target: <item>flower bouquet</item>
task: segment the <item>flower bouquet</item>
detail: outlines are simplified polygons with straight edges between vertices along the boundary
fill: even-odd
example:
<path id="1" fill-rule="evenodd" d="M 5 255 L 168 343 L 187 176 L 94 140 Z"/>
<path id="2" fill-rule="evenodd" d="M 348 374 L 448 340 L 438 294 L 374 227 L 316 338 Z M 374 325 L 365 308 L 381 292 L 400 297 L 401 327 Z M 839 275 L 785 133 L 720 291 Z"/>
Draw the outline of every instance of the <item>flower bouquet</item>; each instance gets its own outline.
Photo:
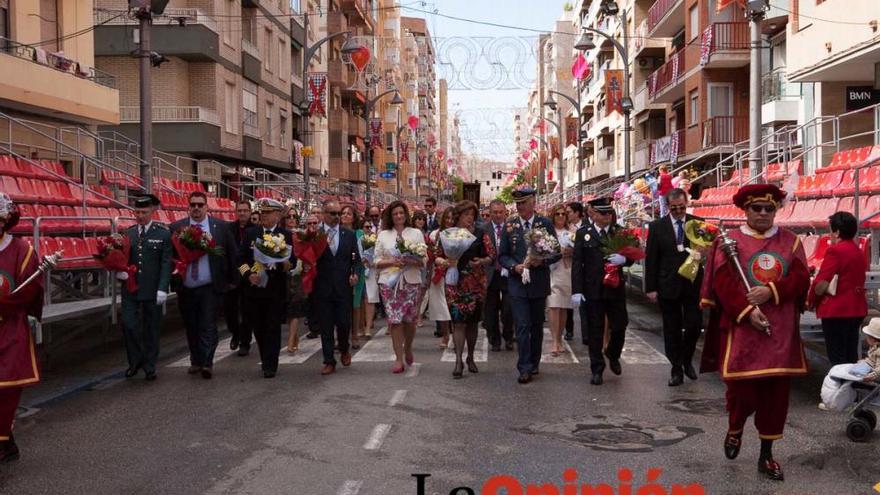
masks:
<path id="1" fill-rule="evenodd" d="M 705 261 L 700 249 L 705 248 L 711 245 L 721 232 L 718 227 L 701 220 L 692 219 L 687 221 L 684 226 L 684 232 L 692 247 L 697 249 L 686 248 L 689 255 L 678 271 L 679 274 L 692 282 L 696 280 L 700 267 Z"/>
<path id="2" fill-rule="evenodd" d="M 109 236 L 98 238 L 98 252 L 92 255 L 107 270 L 127 273 L 126 288 L 130 293 L 136 292 L 138 287 L 136 278 L 137 270 L 137 266 L 128 264 L 130 253 L 130 241 L 127 235 L 116 233 Z"/>
<path id="3" fill-rule="evenodd" d="M 373 263 L 375 254 L 375 246 L 377 242 L 377 234 L 365 232 L 360 241 L 361 252 L 361 256 L 367 266 L 365 268 L 364 277 L 368 277 L 370 272 L 370 267 Z"/>
<path id="4" fill-rule="evenodd" d="M 312 293 L 314 281 L 318 274 L 315 268 L 318 260 L 323 254 L 328 247 L 328 242 L 326 234 L 320 231 L 300 230 L 293 231 L 293 251 L 298 261 L 302 261 L 303 265 L 302 285 L 304 294 L 308 294 Z"/>
<path id="5" fill-rule="evenodd" d="M 290 258 L 291 250 L 282 234 L 273 235 L 265 232 L 262 237 L 257 238 L 253 246 L 253 255 L 255 261 L 251 271 L 257 274 L 259 278 L 256 287 L 265 288 L 268 282 L 268 275 L 267 271 L 275 269 L 277 264 L 285 262 Z"/>
<path id="6" fill-rule="evenodd" d="M 175 268 L 172 274 L 184 278 L 187 269 L 191 263 L 196 261 L 206 254 L 223 255 L 223 249 L 217 246 L 215 241 L 210 233 L 204 232 L 198 225 L 191 225 L 186 227 L 181 227 L 172 237 L 172 243 L 175 249 L 178 258 L 175 262 Z"/>
<path id="7" fill-rule="evenodd" d="M 559 255 L 561 251 L 559 242 L 557 238 L 542 227 L 533 227 L 525 236 L 527 244 L 527 254 L 524 263 L 525 266 L 521 278 L 524 285 L 530 283 L 530 273 L 528 267 L 531 261 L 542 260 L 546 260 Z"/>
<path id="8" fill-rule="evenodd" d="M 476 240 L 476 236 L 466 229 L 457 227 L 453 227 L 444 230 L 439 233 L 440 242 L 449 264 L 445 276 L 445 281 L 447 285 L 454 286 L 458 284 L 460 274 L 457 264 L 459 259 Z"/>
<path id="9" fill-rule="evenodd" d="M 636 261 L 645 258 L 646 254 L 641 247 L 641 242 L 635 230 L 631 229 L 619 229 L 611 233 L 603 243 L 601 248 L 604 256 L 608 257 L 613 254 L 621 255 L 630 261 Z M 603 285 L 613 288 L 620 286 L 620 272 L 619 267 L 609 263 L 605 263 L 604 270 Z"/>
<path id="10" fill-rule="evenodd" d="M 397 256 L 404 259 L 413 259 L 421 261 L 427 257 L 428 247 L 426 243 L 409 241 L 402 238 L 398 238 L 396 245 Z M 397 267 L 388 268 L 391 275 L 387 282 L 387 286 L 392 287 L 396 286 L 400 280 L 402 272 L 401 268 Z"/>
<path id="11" fill-rule="evenodd" d="M 574 241 L 575 233 L 567 230 L 560 233 L 557 237 L 560 247 L 560 249 L 573 248 L 574 246 Z M 566 258 L 564 258 L 558 262 L 551 265 L 551 270 L 554 271 L 562 267 L 566 268 L 570 266 L 570 261 Z"/>

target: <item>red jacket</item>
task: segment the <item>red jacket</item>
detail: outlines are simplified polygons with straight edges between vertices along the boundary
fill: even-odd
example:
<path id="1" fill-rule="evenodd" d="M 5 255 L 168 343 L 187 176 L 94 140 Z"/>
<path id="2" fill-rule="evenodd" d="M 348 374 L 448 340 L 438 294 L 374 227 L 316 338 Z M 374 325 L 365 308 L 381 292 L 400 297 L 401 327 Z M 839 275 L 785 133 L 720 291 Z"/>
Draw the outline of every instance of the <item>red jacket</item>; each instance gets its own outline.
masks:
<path id="1" fill-rule="evenodd" d="M 671 174 L 667 173 L 660 173 L 658 183 L 658 193 L 661 195 L 665 195 L 674 188 L 672 184 L 672 178 Z"/>
<path id="2" fill-rule="evenodd" d="M 818 318 L 850 318 L 863 317 L 867 315 L 867 304 L 865 290 L 865 284 L 867 264 L 864 254 L 852 240 L 843 240 L 829 247 L 818 274 L 814 279 L 810 292 L 810 299 L 815 303 Z M 839 275 L 836 296 L 826 294 L 822 296 L 815 296 L 815 286 L 820 281 L 830 282 L 835 275 Z"/>

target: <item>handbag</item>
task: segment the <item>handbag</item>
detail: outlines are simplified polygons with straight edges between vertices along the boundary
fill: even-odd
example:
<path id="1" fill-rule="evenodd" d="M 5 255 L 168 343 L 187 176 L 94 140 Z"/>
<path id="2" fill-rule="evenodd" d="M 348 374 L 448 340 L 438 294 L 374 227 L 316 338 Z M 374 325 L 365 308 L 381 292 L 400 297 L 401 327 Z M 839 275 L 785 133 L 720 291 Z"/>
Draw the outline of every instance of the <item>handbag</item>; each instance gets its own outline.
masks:
<path id="1" fill-rule="evenodd" d="M 835 274 L 834 276 L 829 283 L 827 290 L 827 293 L 832 296 L 836 296 L 837 292 L 838 285 L 839 279 L 839 275 Z"/>

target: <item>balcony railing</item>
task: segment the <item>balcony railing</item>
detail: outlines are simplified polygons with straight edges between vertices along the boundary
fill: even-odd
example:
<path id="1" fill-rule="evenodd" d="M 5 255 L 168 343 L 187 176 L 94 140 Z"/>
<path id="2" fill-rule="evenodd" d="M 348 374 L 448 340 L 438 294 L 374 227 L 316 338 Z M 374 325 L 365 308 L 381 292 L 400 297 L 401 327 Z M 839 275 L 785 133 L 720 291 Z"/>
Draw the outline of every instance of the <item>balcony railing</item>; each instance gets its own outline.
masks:
<path id="1" fill-rule="evenodd" d="M 257 59 L 261 60 L 261 55 L 257 46 L 250 41 L 244 38 L 243 37 L 241 41 L 242 45 L 242 51 L 252 56 Z"/>
<path id="2" fill-rule="evenodd" d="M 162 15 L 153 15 L 153 25 L 179 25 L 181 21 L 185 24 L 195 24 L 202 25 L 214 32 L 218 33 L 218 25 L 216 20 L 199 9 L 195 8 L 166 8 Z M 138 25 L 139 20 L 125 15 L 119 15 L 116 11 L 95 10 L 94 15 L 94 21 L 95 25 L 130 25 L 134 26 Z"/>
<path id="3" fill-rule="evenodd" d="M 648 89 L 648 95 L 649 99 L 655 98 L 658 93 L 668 87 L 678 84 L 685 71 L 685 50 L 680 50 L 669 57 L 669 60 L 661 66 L 658 70 L 651 74 L 646 82 Z"/>
<path id="4" fill-rule="evenodd" d="M 41 48 L 19 43 L 11 39 L 0 36 L 0 52 L 18 58 L 62 72 L 70 74 L 82 79 L 86 79 L 98 84 L 112 89 L 116 89 L 115 76 L 92 67 L 86 67 L 76 61 L 55 53 L 51 53 Z"/>
<path id="5" fill-rule="evenodd" d="M 219 126 L 221 122 L 216 111 L 201 107 L 195 106 L 163 106 L 161 107 L 152 107 L 152 122 L 161 123 L 201 122 Z M 120 122 L 125 123 L 135 123 L 140 121 L 140 107 L 120 107 Z"/>
<path id="6" fill-rule="evenodd" d="M 652 31 L 672 8 L 681 0 L 657 0 L 650 8 L 648 12 L 648 32 Z"/>
<path id="7" fill-rule="evenodd" d="M 713 117 L 703 122 L 702 126 L 703 144 L 703 148 L 707 148 L 720 145 L 731 145 L 748 139 L 748 116 L 722 116 L 720 117 Z"/>
<path id="8" fill-rule="evenodd" d="M 786 80 L 785 68 L 778 68 L 762 76 L 762 103 L 766 103 L 783 100 L 798 99 L 802 97 L 802 88 L 800 83 L 791 83 Z"/>
<path id="9" fill-rule="evenodd" d="M 669 162 L 675 163 L 678 157 L 684 154 L 685 146 L 685 130 L 682 129 L 674 132 L 670 135 L 659 138 L 650 143 L 648 151 L 649 163 L 652 168 L 658 164 Z"/>
<path id="10" fill-rule="evenodd" d="M 701 36 L 701 64 L 705 65 L 713 54 L 720 52 L 724 52 L 748 50 L 750 47 L 750 37 L 749 26 L 747 22 L 718 22 L 707 26 Z"/>

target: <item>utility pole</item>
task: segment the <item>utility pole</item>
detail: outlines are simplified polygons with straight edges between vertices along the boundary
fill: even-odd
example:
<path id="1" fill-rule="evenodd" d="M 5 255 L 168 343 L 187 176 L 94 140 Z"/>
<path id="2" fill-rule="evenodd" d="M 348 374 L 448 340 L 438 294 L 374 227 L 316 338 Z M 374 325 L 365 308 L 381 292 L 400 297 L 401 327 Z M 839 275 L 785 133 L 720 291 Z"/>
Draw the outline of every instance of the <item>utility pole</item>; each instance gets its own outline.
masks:
<path id="1" fill-rule="evenodd" d="M 397 129 L 396 138 L 394 142 L 396 150 L 396 167 L 395 171 L 396 177 L 396 191 L 398 198 L 401 196 L 401 177 L 402 170 L 401 166 L 400 145 L 400 136 L 401 124 L 400 119 L 401 115 L 398 107 L 397 112 Z"/>
<path id="2" fill-rule="evenodd" d="M 761 177 L 763 167 L 760 148 L 762 120 L 761 109 L 762 102 L 761 73 L 762 49 L 761 28 L 760 24 L 764 17 L 768 6 L 768 0 L 749 0 L 747 6 L 747 14 L 750 18 L 750 87 L 749 110 L 749 178 Z"/>
<path id="3" fill-rule="evenodd" d="M 151 84 L 151 37 L 152 15 L 148 6 L 139 10 L 137 15 L 139 19 L 139 47 L 138 51 L 139 65 L 140 117 L 140 176 L 146 193 L 152 192 L 152 175 L 151 171 L 152 157 L 152 107 Z"/>
<path id="4" fill-rule="evenodd" d="M 539 133 L 543 135 L 541 131 L 544 127 L 544 106 L 542 103 L 544 100 L 544 86 L 545 70 L 544 57 L 546 43 L 549 37 L 547 34 L 540 34 L 538 42 L 538 84 L 539 125 Z M 540 199 L 541 195 L 545 193 L 545 173 L 542 162 L 544 150 L 543 139 L 538 139 L 538 154 L 537 158 L 538 162 L 537 195 L 536 202 Z"/>
<path id="5" fill-rule="evenodd" d="M 632 103 L 624 104 L 623 99 L 621 105 L 624 116 L 624 181 L 630 182 L 631 172 L 631 119 Z M 623 97 L 630 99 L 630 80 L 631 76 L 629 68 L 630 61 L 629 58 L 628 46 L 627 14 L 626 9 L 621 9 L 621 19 L 623 39 L 622 47 L 624 48 L 620 54 L 623 58 L 624 75 L 623 88 Z"/>

